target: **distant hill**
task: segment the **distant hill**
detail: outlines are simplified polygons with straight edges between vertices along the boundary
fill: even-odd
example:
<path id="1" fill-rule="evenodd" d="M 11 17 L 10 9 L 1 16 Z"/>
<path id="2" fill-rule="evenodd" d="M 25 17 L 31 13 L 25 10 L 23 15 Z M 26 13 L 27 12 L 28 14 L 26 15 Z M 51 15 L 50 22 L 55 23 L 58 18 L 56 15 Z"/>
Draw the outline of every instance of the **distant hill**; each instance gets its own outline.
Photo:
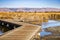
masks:
<path id="1" fill-rule="evenodd" d="M 60 9 L 56 8 L 0 8 L 0 12 L 9 12 L 7 11 L 12 12 L 21 12 L 19 11 L 28 12 L 49 12 L 53 11 L 58 12 L 60 11 Z"/>

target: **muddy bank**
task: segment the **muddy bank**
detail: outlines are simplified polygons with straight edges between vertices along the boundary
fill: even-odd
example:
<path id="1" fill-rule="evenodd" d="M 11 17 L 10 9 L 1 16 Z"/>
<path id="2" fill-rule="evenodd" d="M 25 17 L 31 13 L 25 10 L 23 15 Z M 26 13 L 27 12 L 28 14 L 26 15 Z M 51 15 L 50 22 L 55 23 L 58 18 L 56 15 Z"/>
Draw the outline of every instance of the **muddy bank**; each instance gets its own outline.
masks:
<path id="1" fill-rule="evenodd" d="M 60 26 L 56 26 L 58 27 L 53 27 L 45 28 L 45 31 L 54 33 L 54 34 L 58 33 L 56 34 L 60 34 Z"/>
<path id="2" fill-rule="evenodd" d="M 41 36 L 41 40 L 60 40 L 60 26 L 56 26 L 58 27 L 50 27 L 43 29 L 47 32 L 51 32 L 53 34 L 43 36 L 42 38 Z"/>

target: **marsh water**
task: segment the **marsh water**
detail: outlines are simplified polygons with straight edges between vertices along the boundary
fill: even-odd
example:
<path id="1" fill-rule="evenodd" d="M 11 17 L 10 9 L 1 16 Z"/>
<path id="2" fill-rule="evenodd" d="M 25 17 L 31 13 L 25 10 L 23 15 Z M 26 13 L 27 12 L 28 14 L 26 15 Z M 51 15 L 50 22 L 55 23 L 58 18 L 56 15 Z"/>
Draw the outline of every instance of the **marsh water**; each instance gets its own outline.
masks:
<path id="1" fill-rule="evenodd" d="M 0 31 L 0 35 L 4 34 L 2 33 L 4 32 Z"/>
<path id="2" fill-rule="evenodd" d="M 50 27 L 55 27 L 60 26 L 60 21 L 53 20 L 49 20 L 48 22 L 42 24 L 42 32 L 40 32 L 41 36 L 44 36 L 52 34 L 51 32 L 47 32 L 43 29 Z"/>

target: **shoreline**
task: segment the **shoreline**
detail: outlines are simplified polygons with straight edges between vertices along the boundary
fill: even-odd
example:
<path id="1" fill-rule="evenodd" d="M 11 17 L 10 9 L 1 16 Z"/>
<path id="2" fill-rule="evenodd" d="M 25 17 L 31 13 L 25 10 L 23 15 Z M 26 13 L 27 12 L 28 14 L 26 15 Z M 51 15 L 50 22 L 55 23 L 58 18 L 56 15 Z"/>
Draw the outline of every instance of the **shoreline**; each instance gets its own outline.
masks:
<path id="1" fill-rule="evenodd" d="M 60 40 L 60 27 L 58 25 L 57 27 L 53 27 L 45 28 L 44 30 L 47 32 L 51 32 L 53 34 L 46 35 L 42 37 L 41 36 L 42 40 Z"/>

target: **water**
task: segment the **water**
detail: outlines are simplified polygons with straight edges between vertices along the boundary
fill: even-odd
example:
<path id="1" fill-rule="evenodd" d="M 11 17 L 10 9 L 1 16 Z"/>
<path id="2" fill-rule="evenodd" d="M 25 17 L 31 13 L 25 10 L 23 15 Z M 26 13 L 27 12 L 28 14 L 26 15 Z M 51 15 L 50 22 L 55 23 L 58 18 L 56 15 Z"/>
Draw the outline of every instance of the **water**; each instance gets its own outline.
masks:
<path id="1" fill-rule="evenodd" d="M 43 30 L 44 31 L 40 32 L 41 35 L 39 36 L 44 37 L 42 36 L 53 34 L 51 32 L 47 32 Z"/>
<path id="2" fill-rule="evenodd" d="M 59 26 L 60 26 L 60 22 L 58 21 L 50 20 L 47 22 L 42 24 L 42 28 L 54 27 Z"/>
<path id="3" fill-rule="evenodd" d="M 43 29 L 45 28 L 52 27 L 60 26 L 60 22 L 58 21 L 53 20 L 49 20 L 48 22 L 42 24 L 42 32 L 40 32 L 41 36 L 43 36 L 53 34 L 51 32 L 47 32 Z"/>
<path id="4" fill-rule="evenodd" d="M 4 34 L 2 33 L 4 32 L 0 31 L 0 35 Z"/>

